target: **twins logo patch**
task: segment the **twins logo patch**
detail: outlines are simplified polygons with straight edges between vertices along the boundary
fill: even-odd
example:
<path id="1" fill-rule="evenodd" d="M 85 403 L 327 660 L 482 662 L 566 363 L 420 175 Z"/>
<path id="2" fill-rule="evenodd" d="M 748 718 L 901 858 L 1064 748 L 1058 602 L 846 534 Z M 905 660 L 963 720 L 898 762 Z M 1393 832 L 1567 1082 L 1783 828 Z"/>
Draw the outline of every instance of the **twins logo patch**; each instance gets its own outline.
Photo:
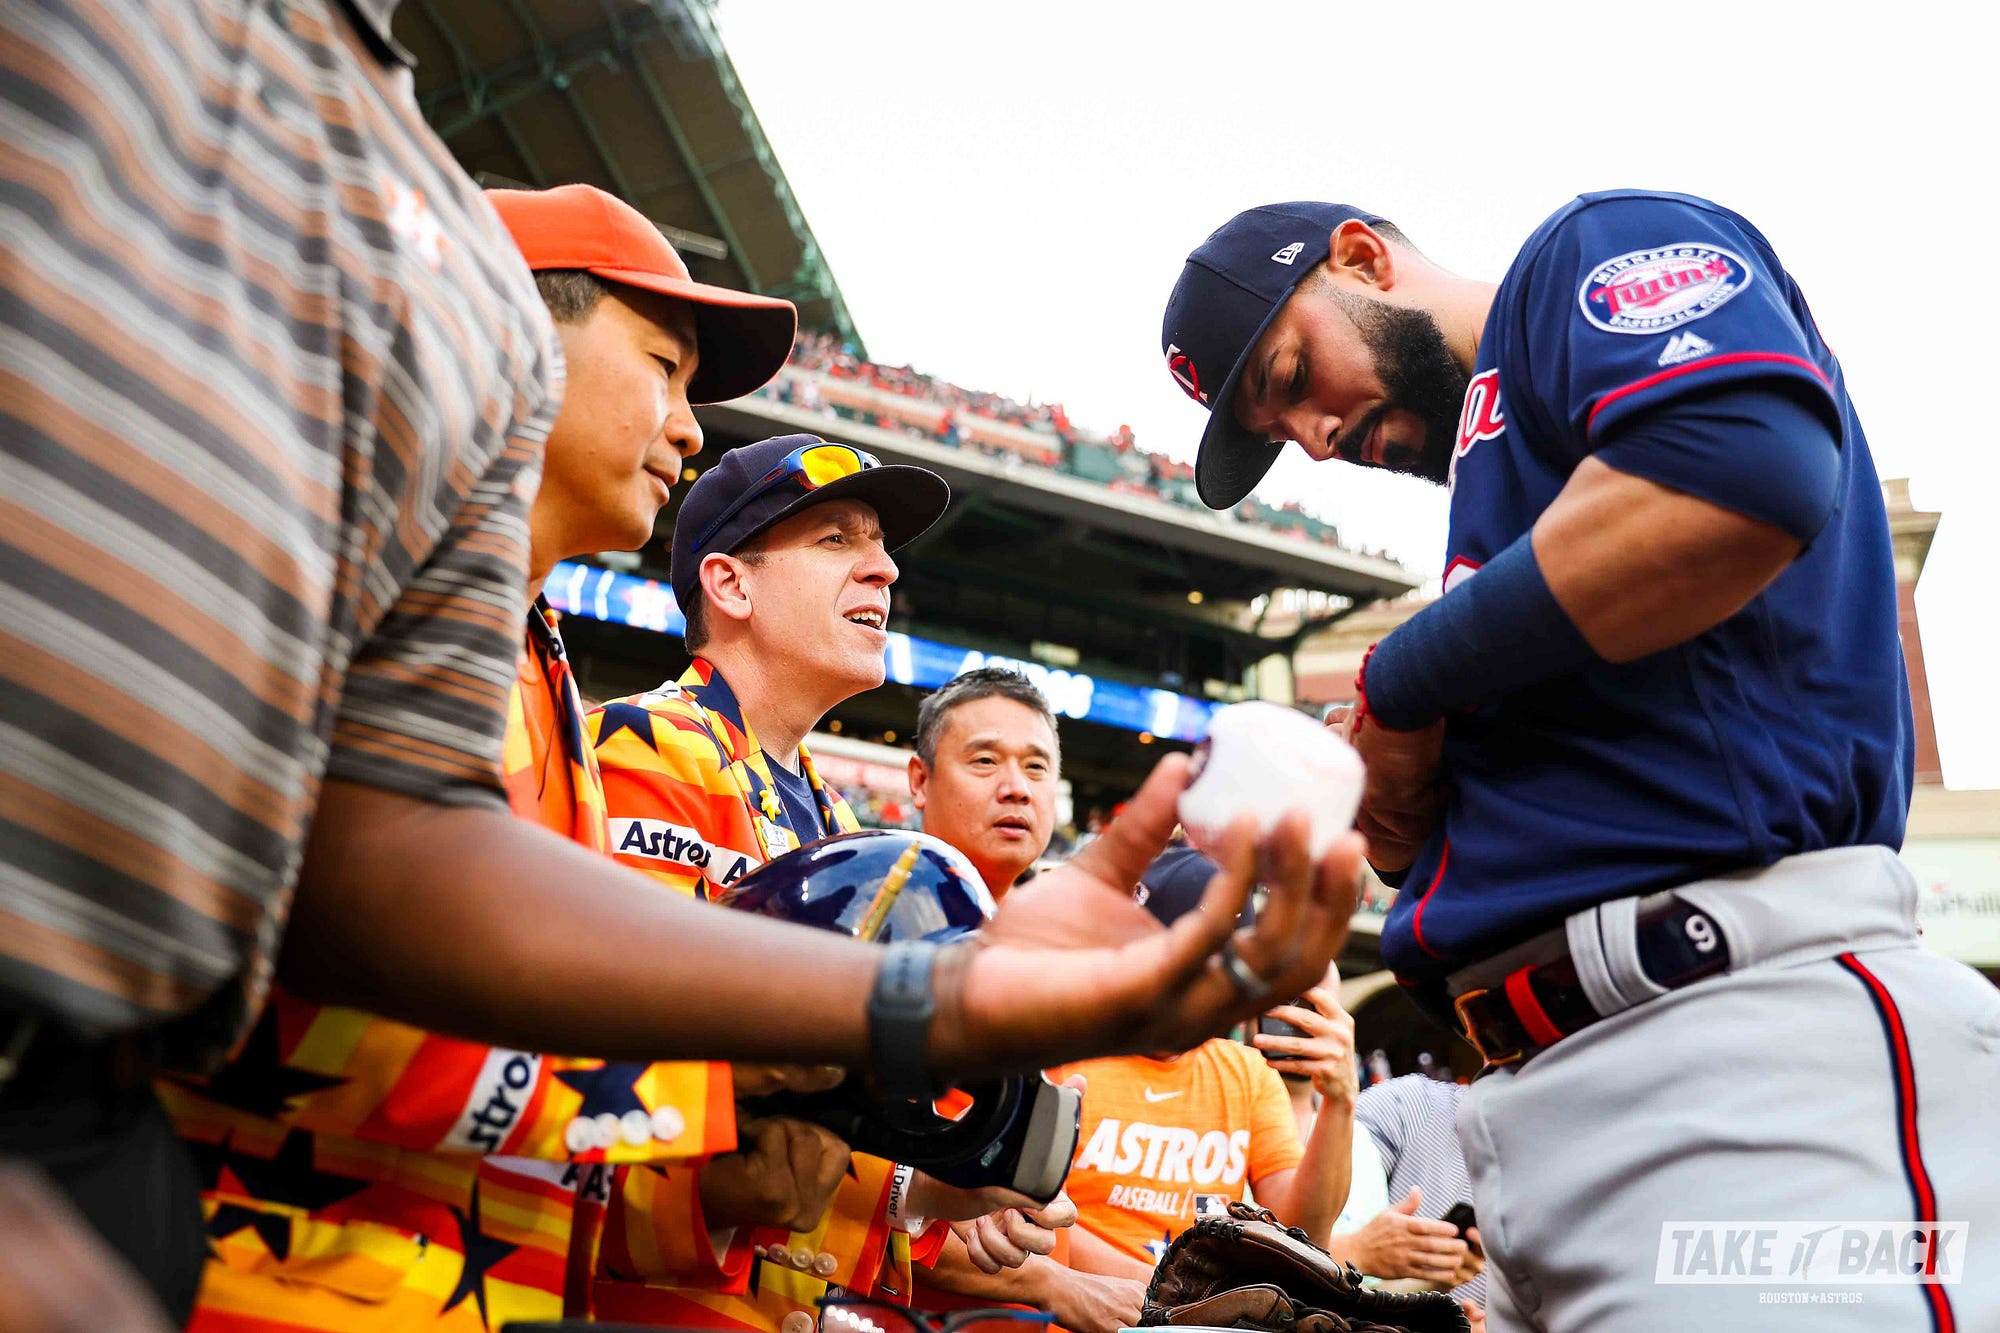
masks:
<path id="1" fill-rule="evenodd" d="M 1710 314 L 1752 284 L 1752 269 L 1735 253 L 1705 244 L 1687 243 L 1630 252 L 1600 264 L 1585 280 L 1577 296 L 1583 315 L 1593 326 L 1609 332 L 1642 335 L 1659 333 Z"/>

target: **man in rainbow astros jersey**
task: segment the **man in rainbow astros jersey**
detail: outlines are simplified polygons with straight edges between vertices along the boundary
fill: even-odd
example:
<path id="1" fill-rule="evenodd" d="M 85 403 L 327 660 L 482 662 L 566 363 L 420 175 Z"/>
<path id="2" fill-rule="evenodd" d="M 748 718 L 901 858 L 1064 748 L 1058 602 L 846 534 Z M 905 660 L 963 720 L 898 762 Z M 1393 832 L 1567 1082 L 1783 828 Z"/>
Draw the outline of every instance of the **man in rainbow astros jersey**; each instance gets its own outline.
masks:
<path id="1" fill-rule="evenodd" d="M 572 1246 L 588 1260 L 607 1162 L 693 1159 L 736 1147 L 730 1067 L 705 1063 L 627 1064 L 565 1058 L 453 1040 L 350 1009 L 310 1005 L 279 989 L 238 1058 L 199 1088 L 169 1084 L 162 1093 L 202 1167 L 211 1256 L 192 1326 L 201 1330 L 480 1330 L 561 1315 Z M 642 544 L 684 461 L 703 441 L 689 405 L 747 393 L 777 370 L 789 346 L 796 315 L 787 303 L 696 285 L 659 231 L 628 206 L 588 186 L 539 192 L 489 191 L 554 316 L 569 368 L 568 395 L 548 441 L 543 484 L 529 517 L 534 588 L 559 558 Z M 538 596 L 528 614 L 509 711 L 503 763 L 513 812 L 600 852 L 608 851 L 602 787 L 583 730 L 583 713 L 549 609 Z M 752 1150 L 721 1174 L 724 1196 L 787 1164 Z"/>
<path id="2" fill-rule="evenodd" d="M 758 865 L 819 838 L 858 827 L 844 799 L 821 779 L 803 740 L 830 707 L 883 682 L 890 591 L 899 571 L 889 552 L 924 531 L 943 512 L 950 493 L 941 478 L 919 467 L 885 466 L 858 450 L 798 434 L 734 449 L 692 485 L 677 519 L 672 560 L 673 590 L 687 617 L 692 666 L 679 681 L 593 711 L 589 723 L 605 787 L 614 856 L 684 894 L 711 899 Z M 618 1172 L 599 1258 L 594 1311 L 603 1320 L 800 1333 L 830 1285 L 908 1303 L 912 1235 L 921 1235 L 920 1253 L 934 1253 L 946 1236 L 924 1219 L 967 1218 L 1028 1201 L 1003 1191 L 958 1191 L 891 1162 L 856 1154 L 824 1218 L 794 1229 L 729 1227 L 706 1213 L 706 1197 L 688 1166 L 657 1165 Z M 802 1013 L 772 1013 L 773 1022 L 815 1021 Z"/>

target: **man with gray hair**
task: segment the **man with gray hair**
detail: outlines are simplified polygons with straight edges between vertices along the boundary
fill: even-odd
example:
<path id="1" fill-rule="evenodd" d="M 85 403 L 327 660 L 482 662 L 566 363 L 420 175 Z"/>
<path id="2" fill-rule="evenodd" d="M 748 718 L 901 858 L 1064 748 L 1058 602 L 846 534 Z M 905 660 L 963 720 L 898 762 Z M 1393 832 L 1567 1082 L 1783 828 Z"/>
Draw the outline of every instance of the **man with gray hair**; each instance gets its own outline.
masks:
<path id="1" fill-rule="evenodd" d="M 1038 686 L 1018 670 L 988 666 L 961 674 L 921 702 L 908 778 L 914 803 L 922 814 L 923 830 L 953 845 L 971 860 L 996 900 L 1001 899 L 1044 852 L 1052 836 L 1061 757 L 1056 720 Z M 1057 1232 L 1074 1221 L 1076 1210 L 1065 1196 L 1038 1213 L 1009 1208 L 957 1225 L 933 1261 L 919 1265 L 914 1303 L 920 1310 L 945 1311 L 1002 1302 L 1046 1310 L 1071 1333 L 1109 1333 L 1137 1322 L 1145 1284 L 1127 1277 L 1081 1272 L 1069 1266 Z"/>
<path id="2" fill-rule="evenodd" d="M 1060 755 L 1055 719 L 1043 695 L 1026 676 L 1009 668 L 985 667 L 962 674 L 927 697 L 920 706 L 909 780 L 913 802 L 923 817 L 923 830 L 955 846 L 971 860 L 998 901 L 1046 850 L 1052 837 Z"/>

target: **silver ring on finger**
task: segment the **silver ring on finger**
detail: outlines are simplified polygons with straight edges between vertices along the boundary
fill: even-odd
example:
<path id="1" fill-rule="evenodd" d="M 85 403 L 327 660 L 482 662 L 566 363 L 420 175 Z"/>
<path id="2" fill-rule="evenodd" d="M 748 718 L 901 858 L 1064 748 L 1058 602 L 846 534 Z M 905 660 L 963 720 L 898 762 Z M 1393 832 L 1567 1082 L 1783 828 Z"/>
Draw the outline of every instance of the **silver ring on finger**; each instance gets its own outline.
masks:
<path id="1" fill-rule="evenodd" d="M 1225 940 L 1219 954 L 1224 973 L 1247 1001 L 1263 1001 L 1274 993 L 1273 988 L 1237 952 L 1235 939 Z"/>

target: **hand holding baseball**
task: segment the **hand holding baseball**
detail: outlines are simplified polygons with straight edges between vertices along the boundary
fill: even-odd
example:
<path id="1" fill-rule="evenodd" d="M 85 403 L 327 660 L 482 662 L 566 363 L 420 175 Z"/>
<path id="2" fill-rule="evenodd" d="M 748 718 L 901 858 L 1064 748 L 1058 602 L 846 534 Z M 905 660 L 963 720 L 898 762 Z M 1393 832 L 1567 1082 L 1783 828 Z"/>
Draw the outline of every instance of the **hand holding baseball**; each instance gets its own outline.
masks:
<path id="1" fill-rule="evenodd" d="M 1310 819 L 1304 811 L 1290 812 L 1263 838 L 1249 816 L 1231 823 L 1210 853 L 1220 866 L 1199 909 L 1164 929 L 1132 896 L 1133 887 L 1177 824 L 1176 801 L 1190 780 L 1185 756 L 1169 755 L 1103 835 L 1069 861 L 1010 894 L 975 944 L 947 947 L 938 961 L 939 1017 L 933 1029 L 933 1057 L 943 1073 L 955 1073 L 970 1052 L 987 1068 L 1037 1064 L 1104 1053 L 1186 1049 L 1318 982 L 1345 939 L 1358 893 L 1363 840 L 1352 833 L 1341 834 L 1322 858 L 1312 856 Z M 1255 925 L 1236 931 L 1236 919 L 1257 882 L 1269 891 Z"/>

